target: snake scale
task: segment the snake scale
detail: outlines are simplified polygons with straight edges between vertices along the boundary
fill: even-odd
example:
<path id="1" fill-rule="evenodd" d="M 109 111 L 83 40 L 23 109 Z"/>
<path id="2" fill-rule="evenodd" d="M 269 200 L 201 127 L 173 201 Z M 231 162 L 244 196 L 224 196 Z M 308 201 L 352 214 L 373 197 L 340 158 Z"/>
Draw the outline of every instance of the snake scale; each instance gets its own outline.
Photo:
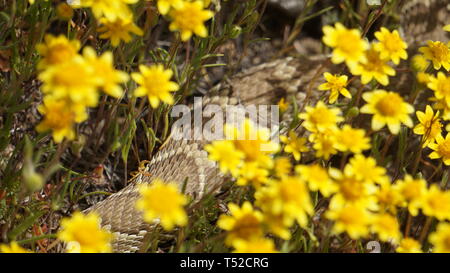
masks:
<path id="1" fill-rule="evenodd" d="M 186 193 L 193 196 L 194 200 L 198 200 L 205 194 L 217 191 L 226 179 L 219 171 L 216 165 L 207 159 L 207 152 L 203 150 L 206 141 L 182 140 L 169 139 L 145 166 L 138 173 L 126 187 L 86 210 L 85 212 L 94 211 L 100 215 L 103 227 L 111 231 L 116 236 L 112 244 L 114 252 L 136 252 L 142 250 L 145 240 L 151 233 L 153 226 L 144 222 L 141 213 L 134 209 L 134 205 L 139 195 L 137 191 L 137 185 L 144 183 L 150 183 L 156 178 L 181 184 L 186 183 Z M 318 83 L 317 78 L 324 70 L 322 65 L 327 56 L 307 56 L 309 57 L 282 58 L 250 68 L 233 76 L 230 80 L 220 84 L 208 93 L 203 100 L 203 107 L 210 103 L 225 105 L 242 104 L 269 105 L 276 104 L 281 97 L 294 96 L 300 106 L 307 96 L 308 90 L 314 90 Z M 401 11 L 400 28 L 411 49 L 417 49 L 418 45 L 424 44 L 429 39 L 433 40 L 448 41 L 442 28 L 449 15 L 449 5 L 446 0 L 418 0 L 416 1 L 403 1 Z M 270 0 L 288 9 L 297 0 Z M 395 90 L 396 86 L 400 87 L 405 80 L 394 78 L 389 88 Z M 308 103 L 318 99 L 308 94 Z"/>

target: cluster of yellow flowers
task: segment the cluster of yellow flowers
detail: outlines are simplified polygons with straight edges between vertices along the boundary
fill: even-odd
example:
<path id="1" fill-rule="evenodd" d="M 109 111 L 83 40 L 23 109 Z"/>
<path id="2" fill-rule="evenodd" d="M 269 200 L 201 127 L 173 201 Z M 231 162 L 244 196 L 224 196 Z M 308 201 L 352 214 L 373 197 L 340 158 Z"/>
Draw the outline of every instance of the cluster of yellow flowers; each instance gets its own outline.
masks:
<path id="1" fill-rule="evenodd" d="M 418 241 L 409 236 L 411 219 L 406 225 L 404 234 L 400 229 L 400 211 L 407 211 L 410 217 L 418 216 L 419 211 L 431 221 L 435 219 L 440 222 L 427 239 L 432 244 L 434 252 L 450 252 L 450 224 L 444 221 L 450 221 L 450 192 L 441 188 L 436 184 L 428 185 L 424 179 L 406 174 L 403 179 L 392 180 L 384 167 L 378 166 L 375 158 L 362 154 L 371 148 L 371 141 L 364 129 L 354 128 L 348 124 L 339 125 L 345 121 L 340 109 L 320 101 L 314 106 L 306 106 L 305 111 L 298 116 L 309 135 L 308 139 L 298 136 L 293 130 L 280 138 L 283 144 L 281 148 L 270 142 L 267 131 L 254 129 L 250 121 L 246 120 L 240 130 L 233 127 L 226 140 L 216 141 L 205 147 L 211 160 L 217 161 L 222 172 L 231 174 L 240 186 L 250 185 L 255 189 L 254 204 L 247 201 L 240 207 L 233 203 L 229 204 L 230 215 L 222 215 L 216 225 L 227 231 L 226 244 L 234 248 L 236 252 L 276 251 L 274 242 L 269 234 L 287 241 L 291 236 L 290 228 L 296 223 L 304 229 L 309 230 L 315 204 L 311 198 L 311 192 L 318 192 L 330 202 L 323 216 L 333 222 L 331 230 L 334 235 L 345 233 L 352 239 L 369 239 L 376 235 L 380 241 L 392 243 L 398 252 L 422 252 L 423 237 Z M 361 84 L 367 84 L 374 79 L 383 86 L 389 84 L 389 77 L 396 73 L 389 63 L 399 64 L 401 58 L 407 60 L 406 45 L 396 30 L 390 31 L 384 28 L 374 34 L 378 41 L 370 44 L 364 40 L 358 30 L 346 28 L 338 22 L 334 27 L 324 26 L 324 43 L 333 48 L 331 60 L 336 64 L 345 62 L 352 76 L 361 76 Z M 435 151 L 430 154 L 430 158 L 442 158 L 445 165 L 450 165 L 450 134 L 442 138 L 440 118 L 448 117 L 450 86 L 450 77 L 439 71 L 436 77 L 428 74 L 426 86 L 435 92 L 435 108 L 443 111 L 444 115 L 440 117 L 440 111 L 434 112 L 431 106 L 427 104 L 425 112 L 416 111 L 419 122 L 413 129 L 414 133 L 422 136 L 421 147 L 428 147 Z M 398 134 L 402 123 L 410 128 L 414 125 L 410 115 L 415 109 L 396 92 L 378 89 L 361 93 L 361 97 L 366 103 L 358 111 L 372 115 L 372 130 L 377 131 L 386 126 L 393 135 Z M 432 61 L 434 69 L 449 68 L 450 49 L 443 43 L 429 41 L 428 46 L 420 49 L 423 54 L 412 58 L 416 72 L 423 73 L 429 66 L 428 60 Z M 335 103 L 340 93 L 347 98 L 353 97 L 347 87 L 350 82 L 346 75 L 333 75 L 327 72 L 323 74 L 327 82 L 319 86 L 319 90 L 330 90 L 329 103 Z M 292 166 L 291 161 L 300 161 L 303 153 L 309 152 L 311 146 L 315 153 L 316 161 L 308 165 L 299 164 Z M 329 159 L 340 152 L 341 160 L 347 160 L 347 155 L 353 154 L 346 164 L 342 161 L 339 169 L 331 167 Z M 289 108 L 283 99 L 279 104 L 282 113 Z M 263 144 L 269 144 L 270 149 L 261 149 Z M 250 135 L 254 136 L 253 140 L 248 140 Z"/>
<path id="2" fill-rule="evenodd" d="M 65 138 L 72 140 L 75 136 L 74 124 L 85 121 L 88 117 L 87 108 L 97 106 L 101 91 L 116 98 L 121 98 L 124 93 L 120 85 L 128 82 L 130 76 L 126 73 L 115 69 L 113 63 L 114 56 L 111 51 L 104 52 L 101 56 L 97 56 L 94 49 L 90 47 L 86 47 L 79 53 L 81 46 L 79 40 L 69 40 L 62 35 L 56 37 L 50 34 L 45 36 L 45 41 L 37 46 L 37 51 L 43 58 L 38 64 L 39 78 L 43 83 L 41 90 L 46 95 L 39 110 L 45 117 L 36 129 L 41 132 L 51 130 L 55 142 L 60 142 Z M 142 30 L 133 23 L 133 13 L 128 4 L 134 4 L 138 0 L 123 0 L 105 1 L 80 0 L 72 1 L 71 5 L 76 8 L 89 7 L 102 25 L 98 30 L 103 33 L 99 37 L 110 39 L 112 45 L 117 46 L 122 40 L 128 43 L 131 39 L 130 32 L 139 35 L 143 34 Z M 207 36 L 208 31 L 204 25 L 205 21 L 213 17 L 213 13 L 205 8 L 210 5 L 210 1 L 158 0 L 157 5 L 161 15 L 169 14 L 172 21 L 169 29 L 181 32 L 181 39 L 186 42 L 194 33 L 201 37 Z M 147 96 L 152 107 L 157 108 L 161 101 L 168 104 L 174 104 L 172 93 L 179 89 L 179 85 L 171 80 L 173 72 L 160 64 L 149 66 L 139 65 L 139 73 L 132 73 L 131 77 L 139 86 L 133 93 L 136 97 Z"/>
<path id="3" fill-rule="evenodd" d="M 101 25 L 97 31 L 101 33 L 100 38 L 105 39 L 109 39 L 114 47 L 119 45 L 120 41 L 127 43 L 131 41 L 132 37 L 130 33 L 141 36 L 143 35 L 143 31 L 133 22 L 133 13 L 128 5 L 137 3 L 139 0 L 98 0 L 94 1 L 90 0 L 78 0 L 76 1 L 72 1 L 71 6 L 75 8 L 82 8 L 89 7 L 98 21 Z"/>
<path id="4" fill-rule="evenodd" d="M 136 209 L 143 212 L 144 220 L 150 223 L 160 223 L 163 228 L 169 231 L 173 229 L 175 225 L 184 226 L 187 224 L 187 215 L 183 207 L 188 202 L 188 198 L 180 192 L 178 186 L 173 183 L 165 183 L 159 179 L 155 179 L 150 185 L 144 184 L 139 186 L 140 198 L 135 204 Z"/>
<path id="5" fill-rule="evenodd" d="M 131 34 L 142 36 L 143 32 L 133 21 L 133 13 L 128 5 L 137 3 L 138 0 L 81 0 L 77 1 L 73 1 L 72 6 L 78 8 L 89 7 L 101 25 L 97 31 L 101 33 L 100 38 L 109 39 L 113 46 L 118 46 L 122 40 L 126 43 L 130 42 L 132 38 Z M 208 32 L 203 23 L 213 17 L 213 12 L 205 9 L 210 5 L 211 0 L 197 0 L 193 1 L 187 0 L 155 0 L 158 10 L 160 14 L 168 17 L 172 21 L 168 28 L 172 31 L 176 31 L 180 32 L 182 41 L 188 41 L 194 33 L 202 38 L 207 36 Z"/>
<path id="6" fill-rule="evenodd" d="M 100 90 L 113 97 L 120 98 L 123 94 L 123 90 L 120 84 L 127 82 L 129 78 L 127 74 L 114 68 L 113 61 L 113 56 L 111 52 L 105 52 L 99 57 L 91 47 L 84 47 L 83 54 L 79 54 L 80 44 L 79 40 L 69 40 L 64 36 L 55 36 L 48 34 L 43 42 L 37 46 L 37 51 L 43 57 L 38 64 L 39 78 L 43 83 L 41 89 L 44 94 L 43 104 L 39 107 L 39 111 L 45 116 L 43 120 L 37 127 L 38 131 L 52 130 L 55 142 L 61 142 L 64 138 L 71 139 L 75 138 L 74 124 L 79 123 L 87 119 L 87 108 L 97 106 Z"/>

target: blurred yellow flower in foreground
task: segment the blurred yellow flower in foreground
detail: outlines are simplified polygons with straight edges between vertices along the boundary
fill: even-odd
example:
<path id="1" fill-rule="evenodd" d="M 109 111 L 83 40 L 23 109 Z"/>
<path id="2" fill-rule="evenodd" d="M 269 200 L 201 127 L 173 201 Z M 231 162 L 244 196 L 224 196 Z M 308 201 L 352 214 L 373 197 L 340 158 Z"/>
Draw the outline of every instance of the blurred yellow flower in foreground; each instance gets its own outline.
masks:
<path id="1" fill-rule="evenodd" d="M 364 208 L 360 206 L 354 205 L 349 205 L 344 207 L 336 209 L 330 209 L 324 214 L 327 218 L 334 221 L 333 230 L 332 228 L 333 233 L 338 234 L 345 232 L 354 240 L 367 236 L 369 232 L 369 227 L 371 216 L 368 211 Z"/>
<path id="2" fill-rule="evenodd" d="M 65 36 L 61 35 L 56 37 L 50 34 L 46 34 L 44 38 L 44 43 L 41 43 L 36 46 L 38 53 L 44 58 L 38 62 L 38 69 L 43 69 L 51 66 L 60 64 L 70 60 L 77 55 L 80 48 L 80 42 L 77 40 L 68 40 Z"/>
<path id="3" fill-rule="evenodd" d="M 232 141 L 222 140 L 224 141 L 213 141 L 211 144 L 205 145 L 205 149 L 209 154 L 208 158 L 219 163 L 220 170 L 224 173 L 230 172 L 233 176 L 237 176 L 238 172 L 239 172 L 239 168 L 242 164 L 244 156 L 244 153 L 236 149 Z"/>
<path id="4" fill-rule="evenodd" d="M 98 87 L 101 83 L 101 79 L 96 77 L 94 69 L 82 56 L 78 55 L 69 60 L 58 65 L 54 65 L 49 67 L 39 74 L 38 78 L 44 82 L 41 89 L 45 95 L 49 95 L 57 99 L 68 99 L 73 103 L 77 105 L 82 105 L 92 107 L 97 106 L 99 96 Z"/>
<path id="5" fill-rule="evenodd" d="M 348 164 L 344 167 L 344 173 L 348 176 L 355 176 L 359 180 L 370 183 L 377 183 L 379 184 L 383 182 L 385 178 L 386 170 L 385 168 L 378 166 L 376 160 L 372 157 L 366 157 L 360 154 L 356 154 L 355 156 L 350 159 Z"/>
<path id="6" fill-rule="evenodd" d="M 371 224 L 371 231 L 377 234 L 381 241 L 395 243 L 399 241 L 401 237 L 400 228 L 397 218 L 389 214 L 385 213 L 384 214 L 376 215 L 373 218 Z"/>
<path id="7" fill-rule="evenodd" d="M 166 15 L 172 7 L 178 7 L 183 4 L 183 1 L 185 0 L 157 0 L 157 7 L 159 11 L 162 15 Z"/>
<path id="8" fill-rule="evenodd" d="M 338 188 L 336 184 L 333 180 L 329 177 L 327 169 L 324 168 L 318 164 L 314 164 L 310 165 L 297 165 L 294 170 L 306 181 L 310 190 L 315 191 L 319 191 L 323 196 L 328 197 L 332 194 L 336 192 Z"/>
<path id="9" fill-rule="evenodd" d="M 226 124 L 224 130 L 226 139 L 232 141 L 237 149 L 243 152 L 245 156 L 244 158 L 245 162 L 257 162 L 262 167 L 269 168 L 273 168 L 273 160 L 270 155 L 274 154 L 280 149 L 280 145 L 271 140 L 270 131 L 266 128 L 258 128 L 251 120 L 247 118 L 240 125 L 236 126 L 232 124 Z"/>
<path id="10" fill-rule="evenodd" d="M 135 25 L 132 19 L 126 19 L 118 18 L 114 20 L 109 20 L 106 18 L 102 18 L 99 20 L 102 25 L 96 30 L 101 33 L 99 37 L 102 39 L 109 39 L 114 47 L 119 45 L 120 41 L 124 41 L 126 43 L 130 42 L 132 38 L 131 33 L 134 33 L 135 35 L 142 36 L 144 32 L 136 25 Z"/>
<path id="11" fill-rule="evenodd" d="M 433 249 L 433 253 L 450 253 L 450 224 L 448 223 L 443 222 L 438 224 L 437 227 L 436 231 L 429 236 L 429 242 L 434 245 Z"/>
<path id="12" fill-rule="evenodd" d="M 273 241 L 273 240 L 266 238 L 261 237 L 257 237 L 249 240 L 236 240 L 234 244 L 235 249 L 232 253 L 275 253 L 279 252 L 275 249 L 275 245 Z"/>
<path id="13" fill-rule="evenodd" d="M 440 221 L 446 220 L 450 220 L 450 192 L 442 190 L 436 184 L 432 184 L 425 195 L 423 206 L 423 214 L 436 218 Z"/>
<path id="14" fill-rule="evenodd" d="M 277 219 L 280 221 L 279 225 L 290 227 L 295 221 L 302 227 L 306 227 L 308 220 L 308 216 L 312 215 L 314 211 L 307 186 L 304 180 L 297 176 L 284 176 L 278 181 L 272 181 L 265 186 L 260 188 L 255 194 L 256 203 L 263 211 L 265 216 L 273 219 Z M 269 224 L 273 225 L 274 223 Z"/>
<path id="15" fill-rule="evenodd" d="M 169 92 L 174 92 L 178 90 L 180 86 L 176 83 L 171 81 L 170 80 L 173 74 L 172 70 L 168 69 L 164 69 L 163 64 L 159 64 L 150 66 L 140 65 L 139 67 L 140 73 L 132 73 L 131 75 L 134 81 L 138 83 L 139 87 L 134 91 L 134 95 L 138 97 L 147 96 L 149 100 L 150 104 L 153 108 L 157 108 L 160 102 L 161 101 L 171 105 L 174 101 L 172 94 Z"/>
<path id="16" fill-rule="evenodd" d="M 123 90 L 120 84 L 128 81 L 129 77 L 127 73 L 120 71 L 115 69 L 113 65 L 113 56 L 112 52 L 104 52 L 101 56 L 97 57 L 97 55 L 93 48 L 89 47 L 85 47 L 83 51 L 83 55 L 88 64 L 92 66 L 95 72 L 93 76 L 99 79 L 99 84 L 103 91 L 109 95 L 114 97 L 119 98 L 123 95 Z"/>
<path id="17" fill-rule="evenodd" d="M 38 132 L 44 132 L 50 130 L 52 131 L 53 138 L 55 142 L 60 143 L 65 137 L 69 140 L 74 139 L 75 135 L 73 127 L 76 122 L 81 122 L 87 119 L 87 114 L 83 106 L 78 107 L 74 105 L 69 104 L 66 100 L 56 100 L 48 97 L 44 99 L 44 103 L 37 108 L 39 112 L 44 115 L 44 117 L 40 124 L 38 124 L 36 128 Z"/>
<path id="18" fill-rule="evenodd" d="M 67 243 L 66 251 L 72 253 L 102 253 L 111 252 L 111 245 L 110 243 L 113 237 L 111 233 L 100 226 L 101 220 L 99 216 L 94 212 L 85 215 L 80 212 L 75 212 L 71 218 L 65 218 L 61 220 L 61 229 L 56 236 L 61 240 Z"/>
<path id="19" fill-rule="evenodd" d="M 132 18 L 133 14 L 127 5 L 128 4 L 133 4 L 139 1 L 137 0 L 80 0 L 76 1 L 73 1 L 72 5 L 74 8 L 87 7 L 91 8 L 94 15 L 97 19 L 103 18 L 107 18 L 109 20 L 115 20 L 118 18 L 124 19 L 128 19 Z"/>
<path id="20" fill-rule="evenodd" d="M 396 248 L 396 252 L 401 253 L 422 253 L 421 246 L 419 242 L 411 238 L 405 238 L 401 240 L 398 247 Z"/>
<path id="21" fill-rule="evenodd" d="M 13 241 L 8 245 L 4 244 L 0 244 L 0 253 L 32 253 L 32 252 L 19 246 L 17 242 Z"/>
<path id="22" fill-rule="evenodd" d="M 294 131 L 290 131 L 288 136 L 280 136 L 280 139 L 285 145 L 284 151 L 293 155 L 294 159 L 298 161 L 301 159 L 301 153 L 306 152 L 310 149 L 306 146 L 307 139 L 303 137 L 298 137 Z"/>
<path id="23" fill-rule="evenodd" d="M 422 179 L 415 179 L 410 175 L 406 175 L 403 180 L 397 180 L 394 186 L 397 192 L 401 194 L 405 201 L 402 205 L 403 207 L 407 207 L 409 212 L 412 216 L 417 216 L 419 209 L 423 208 L 423 203 L 425 199 L 426 194 L 428 190 L 426 181 Z"/>
<path id="24" fill-rule="evenodd" d="M 260 211 L 254 210 L 250 202 L 246 201 L 241 207 L 233 203 L 229 203 L 228 205 L 231 215 L 221 215 L 218 220 L 217 226 L 224 230 L 228 231 L 225 243 L 230 246 L 233 246 L 237 240 L 241 240 L 248 241 L 254 237 L 258 238 L 263 236 L 263 231 L 261 226 L 263 219 L 263 215 Z"/>
<path id="25" fill-rule="evenodd" d="M 342 128 L 335 131 L 334 136 L 335 140 L 334 145 L 337 150 L 344 152 L 351 152 L 356 154 L 361 153 L 365 150 L 370 149 L 371 145 L 370 144 L 370 138 L 366 136 L 364 129 L 360 129 L 352 128 L 349 124 L 345 124 Z"/>
<path id="26" fill-rule="evenodd" d="M 136 209 L 143 211 L 144 220 L 149 223 L 153 223 L 155 219 L 159 219 L 162 227 L 166 230 L 172 230 L 175 225 L 181 226 L 185 226 L 188 220 L 187 215 L 183 207 L 188 201 L 187 197 L 181 193 L 176 185 L 171 183 L 165 183 L 157 178 L 149 185 L 145 184 L 139 185 L 139 191 L 141 198 L 136 203 Z"/>

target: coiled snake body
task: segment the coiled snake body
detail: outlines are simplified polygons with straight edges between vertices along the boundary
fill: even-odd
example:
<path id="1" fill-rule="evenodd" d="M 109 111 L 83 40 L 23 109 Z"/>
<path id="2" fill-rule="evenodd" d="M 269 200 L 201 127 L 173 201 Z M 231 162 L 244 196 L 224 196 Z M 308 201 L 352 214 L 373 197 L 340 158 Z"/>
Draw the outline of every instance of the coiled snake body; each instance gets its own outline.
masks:
<path id="1" fill-rule="evenodd" d="M 185 192 L 193 196 L 197 200 L 206 193 L 211 193 L 219 188 L 225 179 L 214 163 L 208 160 L 206 151 L 203 150 L 204 141 L 184 140 L 177 141 L 169 139 L 145 167 L 139 173 L 128 186 L 88 209 L 87 212 L 94 211 L 99 214 L 102 220 L 102 226 L 114 233 L 115 237 L 112 248 L 116 252 L 136 252 L 142 249 L 146 237 L 151 233 L 152 225 L 144 222 L 141 213 L 135 210 L 134 205 L 139 196 L 136 185 L 152 182 L 156 177 L 166 181 L 173 181 L 180 184 L 187 182 Z M 204 106 L 210 103 L 223 105 L 240 103 L 244 105 L 255 104 L 275 105 L 282 97 L 293 96 L 297 99 L 300 106 L 308 95 L 308 103 L 314 103 L 315 95 L 307 93 L 316 88 L 318 83 L 317 78 L 324 70 L 322 65 L 326 57 L 320 56 L 289 58 L 280 59 L 254 67 L 236 75 L 229 81 L 215 88 L 203 99 Z M 411 49 L 417 49 L 417 45 L 424 44 L 428 39 L 444 41 L 448 40 L 442 28 L 449 15 L 447 0 L 424 1 L 407 1 L 403 6 L 401 13 L 401 27 L 403 34 Z M 393 79 L 389 89 L 398 91 L 407 80 L 398 77 Z"/>

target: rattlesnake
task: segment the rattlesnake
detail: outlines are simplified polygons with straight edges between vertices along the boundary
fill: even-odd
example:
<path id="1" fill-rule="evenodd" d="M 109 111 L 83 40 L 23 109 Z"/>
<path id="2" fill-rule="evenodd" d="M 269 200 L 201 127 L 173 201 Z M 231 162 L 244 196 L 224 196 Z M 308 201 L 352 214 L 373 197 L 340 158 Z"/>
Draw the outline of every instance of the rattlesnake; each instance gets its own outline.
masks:
<path id="1" fill-rule="evenodd" d="M 144 222 L 141 213 L 135 210 L 134 204 L 139 197 L 136 186 L 143 183 L 149 183 L 156 178 L 160 178 L 165 181 L 172 181 L 181 185 L 187 181 L 185 192 L 198 201 L 204 194 L 216 191 L 226 179 L 219 171 L 216 165 L 207 159 L 207 152 L 203 150 L 206 141 L 183 140 L 177 141 L 169 138 L 163 146 L 132 180 L 128 186 L 88 209 L 86 212 L 95 211 L 101 218 L 103 227 L 110 230 L 115 236 L 112 246 L 115 252 L 135 252 L 141 250 L 146 237 L 151 233 L 153 226 Z M 327 56 L 308 56 L 310 57 L 283 58 L 259 65 L 237 74 L 228 81 L 211 90 L 204 99 L 204 106 L 210 103 L 222 105 L 233 104 L 261 104 L 272 105 L 277 103 L 280 98 L 293 95 L 297 101 L 298 105 L 303 105 L 308 92 L 316 89 L 318 82 L 317 78 L 326 68 L 322 66 Z M 401 30 L 411 48 L 415 48 L 429 39 L 444 41 L 448 40 L 442 28 L 449 14 L 446 0 L 408 1 L 402 7 Z M 390 89 L 400 88 L 405 80 L 393 79 Z M 316 95 L 308 94 L 308 102 L 313 103 L 318 99 Z M 291 0 L 274 0 L 270 2 L 294 2 Z"/>

